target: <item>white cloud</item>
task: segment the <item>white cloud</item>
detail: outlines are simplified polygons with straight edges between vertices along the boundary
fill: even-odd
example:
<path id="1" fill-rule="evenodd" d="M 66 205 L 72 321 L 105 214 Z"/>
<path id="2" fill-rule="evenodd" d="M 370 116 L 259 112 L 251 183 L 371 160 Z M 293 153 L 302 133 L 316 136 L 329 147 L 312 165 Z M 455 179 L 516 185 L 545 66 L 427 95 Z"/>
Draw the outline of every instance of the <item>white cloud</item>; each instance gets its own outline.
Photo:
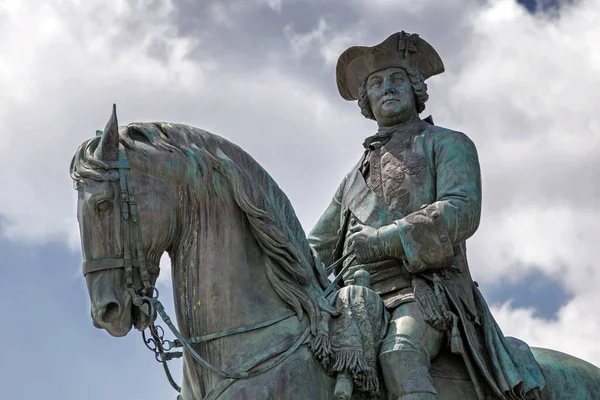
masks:
<path id="1" fill-rule="evenodd" d="M 531 204 L 521 207 L 511 208 L 503 212 L 489 215 L 477 236 L 470 243 L 469 250 L 471 263 L 479 280 L 490 284 L 503 277 L 507 277 L 514 281 L 521 279 L 529 273 L 541 270 L 563 284 L 567 292 L 577 294 L 593 293 L 600 282 L 600 277 L 595 266 L 597 239 L 600 235 L 600 215 L 595 210 L 589 209 L 579 210 L 563 206 L 532 207 Z"/>
<path id="2" fill-rule="evenodd" d="M 514 308 L 507 304 L 493 310 L 506 334 L 517 336 L 536 346 L 554 348 L 580 357 L 600 365 L 600 347 L 594 333 L 600 325 L 598 287 L 600 280 L 596 265 L 597 239 L 600 235 L 600 212 L 596 206 L 600 193 L 597 175 L 600 169 L 600 128 L 595 117 L 600 96 L 593 88 L 600 81 L 600 57 L 595 38 L 600 37 L 600 27 L 594 22 L 600 15 L 600 2 L 580 1 L 553 16 L 531 15 L 511 0 L 494 0 L 469 17 L 473 32 L 464 51 L 468 56 L 461 71 L 449 75 L 446 80 L 448 99 L 437 100 L 435 105 L 440 109 L 444 124 L 463 130 L 473 138 L 478 147 L 483 171 L 484 209 L 481 227 L 469 244 L 470 260 L 475 278 L 489 285 L 503 278 L 518 280 L 533 269 L 539 269 L 563 284 L 573 297 L 559 312 L 556 319 L 550 321 L 535 317 L 532 310 Z"/>
<path id="3" fill-rule="evenodd" d="M 449 96 L 452 100 L 440 105 L 448 125 L 462 129 L 472 137 L 478 146 L 484 178 L 484 214 L 480 230 L 471 242 L 472 265 L 482 280 L 493 280 L 501 276 L 522 276 L 526 271 L 511 271 L 513 265 L 537 267 L 565 282 L 568 289 L 574 291 L 591 291 L 600 281 L 594 270 L 595 239 L 599 234 L 600 213 L 594 206 L 600 193 L 596 175 L 600 167 L 597 161 L 600 151 L 600 129 L 594 118 L 600 97 L 597 91 L 590 90 L 600 79 L 600 57 L 594 38 L 600 36 L 600 29 L 590 16 L 600 16 L 600 6 L 597 2 L 583 1 L 562 10 L 558 18 L 530 15 L 510 0 L 496 0 L 472 14 L 473 35 L 466 49 L 469 58 L 460 72 L 444 83 L 449 86 Z"/>
<path id="4" fill-rule="evenodd" d="M 171 279 L 171 260 L 167 253 L 164 253 L 160 260 L 160 274 L 157 280 L 157 283 L 161 290 L 163 286 L 168 291 L 170 291 Z M 163 297 L 165 296 L 160 296 Z"/>
<path id="5" fill-rule="evenodd" d="M 556 319 L 547 320 L 534 316 L 534 309 L 513 308 L 510 304 L 505 304 L 499 307 L 493 307 L 492 312 L 506 335 L 517 337 L 536 347 L 555 349 L 588 361 L 596 365 L 600 365 L 600 342 L 597 337 L 597 330 L 600 325 L 600 317 L 598 317 L 597 307 L 600 302 L 600 296 L 594 292 L 579 295 L 563 307 L 558 313 Z"/>
<path id="6" fill-rule="evenodd" d="M 8 2 L 3 14 L 0 35 L 20 40 L 2 40 L 0 47 L 0 84 L 3 89 L 0 99 L 0 121 L 4 127 L 1 135 L 0 179 L 5 190 L 0 197 L 0 209 L 7 220 L 4 235 L 14 238 L 25 238 L 37 241 L 67 234 L 71 227 L 67 222 L 72 214 L 72 194 L 67 173 L 68 164 L 77 144 L 103 126 L 102 118 L 92 117 L 94 108 L 101 104 L 104 111 L 114 101 L 126 103 L 127 97 L 157 96 L 165 91 L 186 93 L 189 81 L 202 84 L 202 72 L 197 64 L 191 65 L 184 57 L 194 42 L 174 37 L 174 28 L 167 23 L 170 7 L 168 2 L 156 3 L 154 10 L 142 13 L 127 2 L 87 2 L 83 5 L 59 1 L 39 4 Z M 163 58 L 159 60 L 148 55 L 149 47 L 158 40 L 165 45 Z M 148 2 L 137 2 L 142 7 Z"/>

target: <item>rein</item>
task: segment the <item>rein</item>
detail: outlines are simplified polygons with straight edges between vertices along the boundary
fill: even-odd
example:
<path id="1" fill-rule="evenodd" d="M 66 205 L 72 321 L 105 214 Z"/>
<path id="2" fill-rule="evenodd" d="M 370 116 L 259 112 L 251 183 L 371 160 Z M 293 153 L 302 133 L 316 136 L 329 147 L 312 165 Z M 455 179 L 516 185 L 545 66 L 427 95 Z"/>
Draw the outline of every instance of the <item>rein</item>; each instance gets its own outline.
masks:
<path id="1" fill-rule="evenodd" d="M 83 276 L 90 273 L 112 269 L 125 269 L 126 289 L 131 293 L 133 304 L 150 317 L 158 313 L 176 339 L 172 341 L 164 339 L 164 330 L 153 322 L 149 327 L 151 337 L 147 338 L 143 330 L 142 335 L 145 345 L 155 353 L 156 360 L 162 364 L 170 384 L 177 392 L 181 392 L 181 387 L 175 382 L 166 362 L 182 357 L 183 351 L 169 351 L 176 348 L 185 349 L 199 364 L 223 378 L 211 390 L 203 400 L 215 400 L 230 385 L 237 380 L 257 376 L 275 367 L 292 355 L 310 337 L 310 326 L 290 345 L 281 345 L 273 346 L 260 354 L 252 357 L 238 369 L 230 371 L 213 366 L 198 354 L 192 345 L 267 327 L 288 319 L 297 314 L 292 311 L 266 321 L 192 338 L 184 338 L 165 311 L 163 304 L 158 299 L 159 293 L 155 286 L 150 283 L 150 275 L 156 275 L 160 272 L 159 263 L 146 260 L 142 245 L 142 234 L 139 219 L 139 213 L 132 184 L 130 163 L 124 151 L 119 148 L 119 160 L 107 163 L 107 169 L 118 169 L 122 219 L 125 225 L 123 240 L 123 258 L 105 258 L 83 261 Z M 342 274 L 341 272 L 322 294 L 326 296 L 335 289 Z M 349 253 L 337 261 L 327 269 L 328 272 L 334 270 L 347 258 L 353 254 Z M 141 287 L 136 287 L 133 277 L 133 268 L 139 269 Z M 344 270 L 353 262 L 349 262 Z"/>

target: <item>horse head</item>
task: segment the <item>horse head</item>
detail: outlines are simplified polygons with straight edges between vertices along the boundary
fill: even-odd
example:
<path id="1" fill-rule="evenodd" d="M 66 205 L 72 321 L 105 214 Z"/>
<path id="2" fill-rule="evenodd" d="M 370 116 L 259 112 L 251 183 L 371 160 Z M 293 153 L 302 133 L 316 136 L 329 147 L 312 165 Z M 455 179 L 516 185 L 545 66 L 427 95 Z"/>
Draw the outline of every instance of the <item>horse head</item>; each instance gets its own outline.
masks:
<path id="1" fill-rule="evenodd" d="M 162 254 L 172 246 L 176 224 L 178 198 L 175 185 L 164 184 L 175 179 L 169 152 L 153 153 L 153 162 L 149 162 L 148 154 L 156 151 L 148 144 L 147 136 L 124 127 L 118 128 L 115 106 L 104 131 L 98 131 L 96 137 L 86 141 L 78 149 L 71 163 L 70 172 L 78 191 L 77 214 L 80 231 L 83 257 L 83 268 L 91 303 L 91 313 L 94 325 L 109 332 L 112 336 L 125 336 L 133 326 L 142 331 L 151 324 L 156 316 L 151 307 L 140 300 L 145 296 L 152 296 L 159 271 L 159 261 Z"/>

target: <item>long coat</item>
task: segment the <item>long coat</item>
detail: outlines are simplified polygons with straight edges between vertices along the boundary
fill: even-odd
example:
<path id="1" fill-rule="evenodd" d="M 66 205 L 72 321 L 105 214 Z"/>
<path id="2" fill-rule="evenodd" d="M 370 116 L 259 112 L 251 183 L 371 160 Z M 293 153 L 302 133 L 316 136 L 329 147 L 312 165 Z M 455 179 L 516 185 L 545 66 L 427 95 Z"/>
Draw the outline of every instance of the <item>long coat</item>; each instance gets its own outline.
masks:
<path id="1" fill-rule="evenodd" d="M 501 396 L 522 382 L 530 389 L 544 384 L 538 368 L 531 379 L 515 362 L 501 332 L 471 277 L 467 260 L 465 241 L 474 234 L 479 225 L 481 209 L 481 182 L 478 156 L 474 144 L 465 134 L 439 127 L 420 120 L 413 124 L 397 127 L 382 133 L 390 137 L 382 146 L 374 146 L 342 181 L 330 204 L 309 235 L 309 242 L 325 265 L 329 265 L 345 252 L 348 226 L 358 223 L 377 228 L 395 223 L 405 253 L 403 260 L 393 259 L 381 260 L 365 265 L 352 265 L 344 277 L 344 284 L 353 284 L 352 271 L 365 268 L 372 275 L 372 287 L 383 299 L 389 309 L 413 298 L 411 278 L 418 275 L 431 283 L 434 272 L 446 288 L 452 311 L 458 315 L 466 346 L 483 376 L 495 394 Z M 517 357 L 533 360 L 527 347 L 524 355 Z"/>
<path id="2" fill-rule="evenodd" d="M 342 225 L 360 223 L 376 228 L 396 223 L 406 255 L 406 268 L 397 260 L 389 260 L 365 266 L 372 276 L 373 289 L 385 297 L 411 285 L 407 269 L 417 273 L 437 270 L 441 267 L 453 266 L 452 279 L 446 282 L 462 300 L 473 317 L 477 317 L 472 291 L 472 282 L 465 254 L 465 242 L 476 230 L 479 224 L 481 207 L 481 186 L 480 171 L 476 148 L 470 139 L 464 134 L 419 121 L 405 129 L 398 129 L 385 144 L 377 149 L 370 151 L 360 166 L 364 174 L 359 174 L 356 167 L 344 178 L 329 206 L 309 235 L 309 242 L 325 265 L 332 264 Z M 394 299 L 385 302 L 388 307 L 394 307 Z M 351 283 L 351 277 L 345 278 L 345 283 Z"/>

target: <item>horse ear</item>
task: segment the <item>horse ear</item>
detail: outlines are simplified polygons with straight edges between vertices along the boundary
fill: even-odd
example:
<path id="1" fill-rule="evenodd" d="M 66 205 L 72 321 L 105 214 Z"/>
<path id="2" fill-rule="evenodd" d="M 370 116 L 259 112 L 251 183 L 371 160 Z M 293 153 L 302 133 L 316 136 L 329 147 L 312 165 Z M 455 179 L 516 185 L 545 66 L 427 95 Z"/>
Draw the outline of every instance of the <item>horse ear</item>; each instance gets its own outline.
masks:
<path id="1" fill-rule="evenodd" d="M 100 142 L 95 152 L 95 154 L 99 160 L 106 161 L 117 161 L 119 158 L 119 138 L 118 125 L 116 113 L 116 106 L 114 103 L 112 114 L 102 133 Z"/>

